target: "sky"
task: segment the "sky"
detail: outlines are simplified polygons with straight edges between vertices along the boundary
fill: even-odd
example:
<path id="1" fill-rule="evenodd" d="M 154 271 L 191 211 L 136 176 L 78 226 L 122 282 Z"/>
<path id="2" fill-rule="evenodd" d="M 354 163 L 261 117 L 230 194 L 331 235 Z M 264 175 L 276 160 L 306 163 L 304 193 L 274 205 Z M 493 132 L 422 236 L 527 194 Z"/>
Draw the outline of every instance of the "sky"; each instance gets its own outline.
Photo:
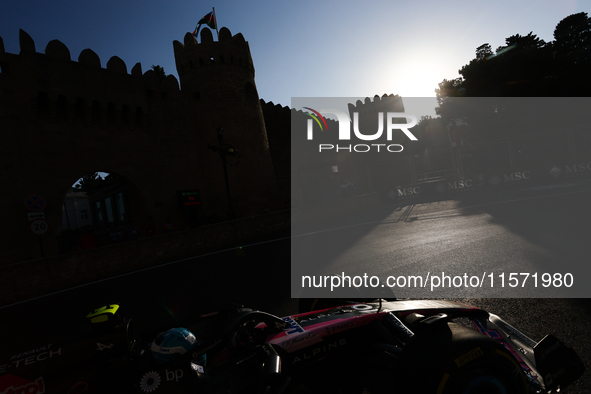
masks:
<path id="1" fill-rule="evenodd" d="M 270 1 L 120 0 L 90 1 L 86 0 L 3 0 L 0 4 L 0 36 L 3 40 L 6 52 L 19 54 L 18 29 L 26 31 L 35 41 L 37 52 L 43 53 L 48 42 L 57 38 L 69 48 L 72 60 L 76 61 L 81 51 L 89 47 L 100 56 L 102 68 L 112 56 L 118 56 L 126 63 L 128 71 L 139 61 L 145 73 L 153 65 L 161 65 L 166 73 L 178 76 L 173 55 L 173 40 L 183 42 L 184 34 L 193 31 L 199 19 L 215 8 L 219 28 L 226 27 L 234 34 L 241 33 L 249 43 L 256 72 L 255 78 L 259 96 L 268 102 L 290 107 L 291 97 L 371 97 L 375 95 L 396 94 L 406 97 L 434 97 L 438 83 L 445 79 L 457 78 L 459 69 L 473 59 L 478 46 L 488 42 L 494 49 L 505 44 L 505 38 L 515 34 L 527 35 L 530 31 L 546 41 L 552 41 L 554 29 L 559 21 L 576 12 L 591 12 L 591 2 L 578 0 L 507 0 L 487 1 L 461 0 L 450 2 L 419 0 L 403 2 L 397 1 Z"/>

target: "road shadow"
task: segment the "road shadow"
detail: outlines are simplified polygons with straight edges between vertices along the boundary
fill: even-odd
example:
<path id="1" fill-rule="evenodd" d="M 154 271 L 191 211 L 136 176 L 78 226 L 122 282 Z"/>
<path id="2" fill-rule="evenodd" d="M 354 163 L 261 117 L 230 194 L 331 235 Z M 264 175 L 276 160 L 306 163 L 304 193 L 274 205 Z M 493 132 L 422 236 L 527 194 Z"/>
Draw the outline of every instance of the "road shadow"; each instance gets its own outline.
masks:
<path id="1" fill-rule="evenodd" d="M 525 240 L 532 245 L 537 254 L 536 258 L 538 266 L 542 269 L 552 269 L 560 271 L 568 261 L 570 267 L 574 266 L 586 268 L 591 254 L 591 244 L 590 240 L 591 228 L 591 190 L 578 190 L 577 191 L 557 193 L 535 193 L 508 195 L 496 201 L 486 201 L 480 202 L 474 199 L 466 199 L 459 202 L 458 206 L 463 214 L 485 213 L 490 216 L 489 224 L 502 226 L 519 238 Z"/>

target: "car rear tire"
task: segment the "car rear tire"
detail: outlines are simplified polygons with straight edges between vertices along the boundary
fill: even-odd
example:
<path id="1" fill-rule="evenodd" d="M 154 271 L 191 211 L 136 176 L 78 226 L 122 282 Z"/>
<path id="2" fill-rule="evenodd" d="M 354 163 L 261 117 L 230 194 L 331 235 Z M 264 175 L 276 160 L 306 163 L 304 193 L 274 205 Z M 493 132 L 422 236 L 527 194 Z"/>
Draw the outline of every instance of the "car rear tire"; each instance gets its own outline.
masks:
<path id="1" fill-rule="evenodd" d="M 523 394 L 528 393 L 526 381 L 516 361 L 509 359 L 510 354 L 505 354 L 504 350 L 493 348 L 485 348 L 480 346 L 469 351 L 474 352 L 483 352 L 483 356 L 486 360 L 479 361 L 475 360 L 471 363 L 457 367 L 457 365 L 449 366 L 442 376 L 436 391 L 439 394 L 457 393 L 466 394 Z"/>
<path id="2" fill-rule="evenodd" d="M 408 373 L 414 380 L 419 382 L 425 393 L 450 394 L 525 394 L 529 392 L 525 375 L 515 357 L 502 345 L 496 341 L 476 331 L 452 322 L 447 322 L 416 335 L 407 345 L 405 349 L 409 369 Z"/>

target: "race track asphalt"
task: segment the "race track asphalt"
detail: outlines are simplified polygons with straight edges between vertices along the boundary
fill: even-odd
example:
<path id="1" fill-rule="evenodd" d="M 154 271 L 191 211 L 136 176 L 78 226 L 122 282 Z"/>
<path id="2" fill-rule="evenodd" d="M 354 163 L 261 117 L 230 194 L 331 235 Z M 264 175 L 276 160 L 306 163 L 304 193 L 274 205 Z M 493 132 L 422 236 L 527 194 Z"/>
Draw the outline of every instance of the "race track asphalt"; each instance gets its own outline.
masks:
<path id="1" fill-rule="evenodd" d="M 290 297 L 290 234 L 277 234 L 276 240 L 263 240 L 259 243 L 231 248 L 221 252 L 172 263 L 168 265 L 106 280 L 0 308 L 0 352 L 3 359 L 24 348 L 29 348 L 65 337 L 91 309 L 109 303 L 120 303 L 134 319 L 144 341 L 148 341 L 158 332 L 172 326 L 181 326 L 195 316 L 231 302 L 241 304 L 282 316 L 297 313 L 297 300 Z M 591 325 L 591 299 L 505 298 L 463 298 L 455 300 L 483 308 L 498 315 L 536 340 L 540 340 L 545 334 L 553 334 L 577 351 L 588 369 L 582 378 L 572 386 L 561 392 L 571 394 L 591 393 L 591 341 L 588 336 Z"/>

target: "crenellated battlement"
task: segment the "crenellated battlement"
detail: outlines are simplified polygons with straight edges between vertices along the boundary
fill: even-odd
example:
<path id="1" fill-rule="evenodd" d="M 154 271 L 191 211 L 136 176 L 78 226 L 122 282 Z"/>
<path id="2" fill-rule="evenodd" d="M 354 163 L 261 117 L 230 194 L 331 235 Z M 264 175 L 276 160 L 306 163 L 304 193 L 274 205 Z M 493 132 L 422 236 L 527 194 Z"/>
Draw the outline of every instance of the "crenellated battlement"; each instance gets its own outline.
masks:
<path id="1" fill-rule="evenodd" d="M 276 104 L 272 101 L 267 102 L 262 99 L 260 99 L 260 104 L 263 111 L 268 112 L 272 112 L 276 114 L 276 116 L 285 116 L 289 117 L 290 111 L 291 111 L 289 107 L 287 106 L 283 106 L 280 104 Z"/>
<path id="2" fill-rule="evenodd" d="M 34 40 L 25 31 L 20 30 L 19 37 L 20 51 L 18 55 L 5 52 L 3 42 L 0 37 L 0 101 L 10 103 L 11 111 L 5 110 L 0 115 L 10 116 L 35 121 L 46 119 L 51 123 L 64 122 L 62 123 L 136 128 L 145 123 L 145 115 L 150 112 L 155 112 L 155 106 L 164 111 L 170 104 L 165 102 L 178 102 L 180 98 L 180 90 L 178 81 L 172 74 L 162 79 L 151 69 L 143 73 L 140 63 L 135 64 L 130 73 L 124 61 L 115 55 L 106 62 L 106 68 L 102 68 L 99 56 L 90 49 L 85 49 L 79 54 L 77 62 L 72 60 L 70 50 L 60 40 L 52 40 L 47 44 L 44 54 L 37 52 Z"/>
<path id="3" fill-rule="evenodd" d="M 107 62 L 105 70 L 101 66 L 101 61 L 98 55 L 90 49 L 84 49 L 78 56 L 78 64 L 95 69 L 100 69 L 123 75 L 128 75 L 138 77 L 142 77 L 142 71 L 141 64 L 137 63 L 131 70 L 131 74 L 128 74 L 127 66 L 123 60 L 116 56 L 111 57 Z M 19 55 L 10 54 L 5 52 L 4 45 L 2 38 L 0 36 L 0 58 L 2 62 L 10 68 L 10 62 L 18 60 L 22 61 L 22 57 L 30 54 L 39 55 L 44 55 L 37 52 L 34 40 L 32 39 L 30 35 L 21 29 L 19 32 L 19 37 L 20 51 Z M 47 45 L 44 52 L 47 61 L 52 60 L 66 62 L 72 62 L 70 51 L 65 44 L 58 40 L 52 40 Z M 37 63 L 43 61 L 39 58 L 36 58 Z M 166 83 L 168 89 L 171 87 L 169 82 Z"/>
<path id="4" fill-rule="evenodd" d="M 292 111 L 289 107 L 278 104 L 275 104 L 271 101 L 266 103 L 262 98 L 259 101 L 263 113 L 267 135 L 271 145 L 282 144 L 289 143 L 291 111 Z"/>
<path id="5" fill-rule="evenodd" d="M 183 80 L 183 76 L 188 72 L 194 69 L 201 69 L 217 65 L 234 66 L 243 68 L 254 75 L 254 68 L 248 43 L 240 32 L 233 36 L 228 28 L 224 27 L 219 30 L 219 40 L 214 42 L 211 30 L 207 29 L 203 29 L 200 34 L 201 40 L 199 44 L 196 39 L 189 31 L 184 38 L 184 43 L 175 40 L 173 43 L 175 58 L 179 77 Z"/>
<path id="6" fill-rule="evenodd" d="M 129 181 L 120 194 L 129 206 L 112 205 L 116 196 L 97 198 L 89 208 L 102 227 L 117 223 L 140 229 L 147 218 L 162 224 L 167 217 L 180 229 L 199 224 L 212 217 L 231 218 L 261 214 L 289 202 L 291 189 L 291 114 L 305 121 L 309 118 L 303 111 L 260 100 L 255 83 L 253 62 L 248 43 L 241 34 L 232 35 L 228 28 L 221 28 L 217 42 L 208 28 L 201 32 L 200 43 L 188 32 L 182 42 L 173 43 L 179 78 L 162 76 L 152 70 L 143 71 L 139 62 L 129 69 L 123 60 L 114 55 L 105 64 L 92 49 L 83 49 L 75 61 L 69 48 L 58 40 L 49 41 L 43 53 L 39 53 L 31 36 L 21 30 L 19 36 L 20 50 L 18 54 L 6 53 L 2 37 L 0 41 L 0 174 L 8 186 L 0 196 L 0 204 L 5 207 L 5 231 L 0 233 L 8 246 L 0 252 L 0 261 L 8 263 L 53 256 L 58 253 L 56 233 L 63 222 L 63 200 L 72 183 L 86 174 L 99 171 L 115 174 Z M 39 239 L 31 236 L 30 224 L 24 212 L 23 199 L 34 192 L 41 194 L 48 203 L 44 213 L 49 229 L 42 242 L 45 249 L 39 251 Z M 198 209 L 190 211 L 178 202 L 179 191 L 197 191 L 200 199 Z M 389 102 L 389 97 L 366 102 L 365 106 Z M 330 128 L 336 127 L 336 121 L 327 119 Z M 113 210 L 107 212 L 107 200 Z"/>
<path id="7" fill-rule="evenodd" d="M 305 120 L 309 119 L 309 115 L 301 109 L 291 108 L 287 106 L 283 106 L 279 104 L 275 104 L 271 101 L 267 102 L 261 99 L 260 104 L 263 111 L 269 139 L 271 140 L 272 134 L 289 135 L 291 130 L 291 122 L 294 117 L 300 117 Z M 337 121 L 331 118 L 325 118 L 325 121 L 334 128 L 338 127 L 337 125 Z"/>
<path id="8" fill-rule="evenodd" d="M 105 230 L 113 223 L 140 229 L 148 217 L 161 224 L 169 217 L 179 230 L 202 224 L 211 217 L 233 218 L 260 214 L 283 204 L 278 191 L 289 197 L 289 124 L 275 123 L 273 130 L 275 153 L 271 152 L 254 77 L 254 69 L 248 44 L 241 34 L 233 35 L 224 27 L 215 43 L 208 28 L 201 33 L 201 43 L 188 33 L 183 44 L 175 41 L 174 49 L 182 87 L 174 76 L 164 77 L 153 70 L 143 71 L 140 63 L 129 68 L 121 58 L 113 55 L 105 64 L 92 49 L 83 49 L 76 60 L 67 46 L 57 40 L 48 42 L 44 53 L 39 53 L 31 36 L 21 30 L 19 37 L 20 50 L 19 54 L 7 53 L 0 37 L 0 175 L 10 187 L 0 197 L 0 201 L 7 213 L 4 218 L 6 231 L 0 235 L 11 245 L 0 252 L 0 264 L 40 257 L 38 239 L 31 236 L 22 201 L 33 192 L 42 194 L 48 203 L 44 214 L 50 228 L 43 241 L 45 257 L 58 253 L 56 235 L 63 221 L 63 199 L 73 182 L 86 174 L 99 171 L 115 174 L 129 181 L 121 192 L 109 197 L 99 196 L 88 206 L 95 221 Z M 200 205 L 192 211 L 179 203 L 179 192 L 198 191 Z M 229 158 L 221 160 L 220 153 L 225 151 Z M 236 148 L 230 156 L 227 146 Z M 115 200 L 129 205 L 119 206 Z"/>
<path id="9" fill-rule="evenodd" d="M 398 95 L 391 94 L 389 95 L 385 94 L 382 96 L 374 95 L 373 100 L 368 97 L 365 98 L 363 102 L 359 100 L 354 104 L 352 103 L 348 104 L 349 112 L 350 114 L 354 112 L 363 113 L 386 112 L 404 112 L 403 98 Z"/>

